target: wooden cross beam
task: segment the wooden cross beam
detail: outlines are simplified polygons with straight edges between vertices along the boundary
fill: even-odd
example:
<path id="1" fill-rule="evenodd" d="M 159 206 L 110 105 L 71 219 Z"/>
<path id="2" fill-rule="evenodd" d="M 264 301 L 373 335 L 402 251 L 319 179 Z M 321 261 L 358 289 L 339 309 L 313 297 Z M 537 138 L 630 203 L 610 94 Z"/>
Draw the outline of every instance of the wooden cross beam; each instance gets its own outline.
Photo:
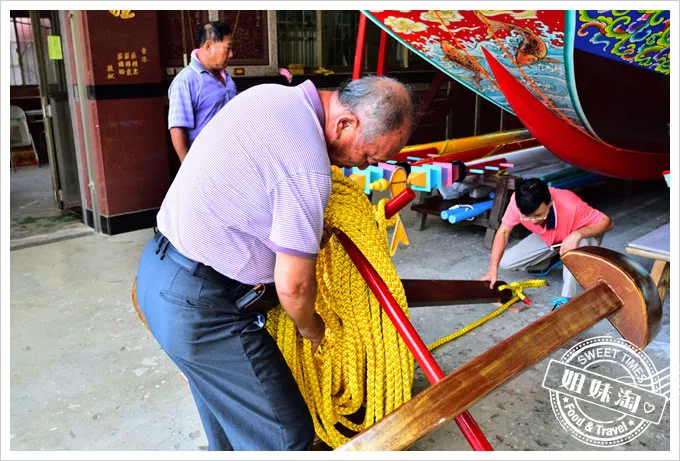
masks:
<path id="1" fill-rule="evenodd" d="M 505 285 L 504 281 L 497 281 L 493 289 L 489 288 L 489 282 L 469 280 L 435 280 L 401 279 L 404 289 L 409 308 L 429 306 L 446 306 L 481 303 L 508 302 L 513 296 L 511 289 L 497 290 L 499 286 Z"/>
<path id="2" fill-rule="evenodd" d="M 472 360 L 438 383 L 422 392 L 338 449 L 343 450 L 402 450 L 411 446 L 419 439 L 462 413 L 477 401 L 510 379 L 550 354 L 566 342 L 606 317 L 624 338 L 641 348 L 645 347 L 659 331 L 661 319 L 661 305 L 658 293 L 651 278 L 641 266 L 619 253 L 599 247 L 584 247 L 566 253 L 562 258 L 563 262 L 585 289 L 584 293 Z"/>

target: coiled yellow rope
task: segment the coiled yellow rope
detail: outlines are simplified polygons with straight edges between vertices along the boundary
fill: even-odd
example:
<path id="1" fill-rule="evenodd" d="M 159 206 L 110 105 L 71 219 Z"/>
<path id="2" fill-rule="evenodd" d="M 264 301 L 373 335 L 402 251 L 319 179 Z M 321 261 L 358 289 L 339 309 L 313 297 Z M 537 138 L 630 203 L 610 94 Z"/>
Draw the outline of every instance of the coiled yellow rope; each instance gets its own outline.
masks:
<path id="1" fill-rule="evenodd" d="M 411 398 L 414 364 L 412 355 L 338 240 L 333 236 L 326 247 L 319 254 L 316 269 L 318 289 L 316 309 L 326 324 L 326 335 L 316 354 L 312 355 L 310 341 L 301 339 L 293 322 L 280 306 L 269 312 L 266 327 L 276 342 L 293 374 L 312 416 L 316 434 L 333 449 L 349 441 L 338 429 L 338 424 L 356 432 L 367 428 Z M 403 286 L 391 261 L 386 228 L 395 224 L 397 218 L 385 219 L 384 209 L 387 198 L 373 206 L 356 182 L 347 178 L 334 168 L 332 194 L 326 210 L 325 222 L 345 232 L 377 271 L 408 319 L 409 313 Z M 500 286 L 498 290 L 510 288 L 516 296 L 492 314 L 429 346 L 430 350 L 467 332 L 499 314 L 516 301 L 523 298 L 522 289 L 542 286 L 547 283 L 541 279 Z M 144 325 L 148 326 L 137 304 L 135 279 L 132 289 L 133 305 Z M 346 417 L 355 414 L 363 405 L 366 409 L 362 421 L 356 424 Z"/>
<path id="2" fill-rule="evenodd" d="M 526 299 L 522 290 L 525 288 L 535 288 L 547 285 L 547 281 L 538 279 L 536 280 L 529 280 L 521 282 L 514 282 L 496 287 L 500 291 L 506 289 L 510 289 L 515 296 L 512 298 L 495 311 L 488 315 L 472 323 L 452 334 L 430 344 L 427 349 L 431 351 L 440 346 L 461 336 L 491 319 L 497 316 L 517 301 Z"/>
<path id="3" fill-rule="evenodd" d="M 312 355 L 310 342 L 300 337 L 293 322 L 280 306 L 268 314 L 267 329 L 275 340 L 294 376 L 312 416 L 316 434 L 328 445 L 335 449 L 349 440 L 338 429 L 338 424 L 359 433 L 411 398 L 414 364 L 412 355 L 338 240 L 333 236 L 326 247 L 319 253 L 316 270 L 318 288 L 316 309 L 326 324 L 326 335 L 316 354 Z M 351 239 L 383 279 L 404 313 L 409 316 L 404 289 L 391 261 L 386 228 L 396 222 L 396 216 L 387 221 L 384 214 L 385 198 L 374 207 L 356 182 L 346 177 L 338 170 L 334 168 L 332 194 L 326 210 L 325 220 L 328 224 L 341 230 Z M 515 296 L 492 314 L 429 346 L 430 350 L 460 336 L 496 316 L 519 299 L 523 299 L 522 289 L 542 286 L 547 283 L 541 279 L 500 286 L 499 290 L 510 288 Z M 346 416 L 355 414 L 363 405 L 366 411 L 360 423 L 350 421 Z"/>
<path id="4" fill-rule="evenodd" d="M 295 378 L 312 416 L 316 433 L 327 445 L 336 448 L 349 439 L 338 431 L 337 424 L 357 432 L 365 429 L 411 398 L 414 364 L 412 355 L 338 240 L 333 236 L 326 247 L 319 253 L 316 269 L 318 289 L 316 309 L 326 324 L 326 335 L 317 353 L 312 355 L 310 341 L 301 339 L 290 317 L 279 306 L 268 314 L 267 329 L 278 345 Z M 326 211 L 325 219 L 328 224 L 344 232 L 355 244 L 381 276 L 404 313 L 409 315 L 403 286 L 391 261 L 386 228 L 397 219 L 385 220 L 384 213 L 385 199 L 374 206 L 355 182 L 334 168 L 332 193 Z M 355 424 L 346 417 L 356 413 L 362 405 L 366 407 L 363 421 Z"/>

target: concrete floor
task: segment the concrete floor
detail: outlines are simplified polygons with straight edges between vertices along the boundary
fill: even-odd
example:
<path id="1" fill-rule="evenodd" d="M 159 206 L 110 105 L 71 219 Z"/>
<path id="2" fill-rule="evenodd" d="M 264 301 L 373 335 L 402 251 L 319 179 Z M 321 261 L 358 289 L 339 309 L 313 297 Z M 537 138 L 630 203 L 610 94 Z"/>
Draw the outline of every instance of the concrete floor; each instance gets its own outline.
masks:
<path id="1" fill-rule="evenodd" d="M 10 238 L 13 243 L 29 238 L 44 234 L 60 231 L 65 232 L 85 228 L 81 221 L 70 213 L 61 211 L 57 208 L 53 196 L 51 170 L 49 164 L 45 164 L 40 167 L 32 166 L 17 168 L 15 172 L 10 172 Z"/>
<path id="2" fill-rule="evenodd" d="M 176 369 L 138 319 L 131 305 L 130 290 L 142 247 L 152 235 L 149 229 L 112 237 L 96 235 L 11 252 L 11 450 L 205 450 L 208 446 L 189 390 Z M 548 392 L 540 386 L 548 363 L 546 359 L 470 407 L 470 411 L 496 450 L 592 450 L 563 431 L 552 411 Z M 413 245 L 394 256 L 395 265 L 403 278 L 475 279 L 485 273 L 490 253 L 483 246 L 483 229 L 467 223 L 453 226 L 431 217 L 426 231 L 415 231 L 416 216 L 408 210 L 403 215 Z M 604 246 L 622 252 L 628 242 L 670 221 L 669 189 L 662 183 L 649 184 L 614 181 L 578 191 L 585 200 L 611 216 L 617 227 L 604 239 Z M 548 299 L 558 295 L 562 277 L 557 270 L 547 277 L 552 286 L 528 291 L 535 305 L 522 313 L 507 312 L 465 336 L 436 350 L 433 354 L 446 374 L 549 312 Z M 496 309 L 491 305 L 412 309 L 412 321 L 426 343 L 439 339 Z M 659 425 L 652 425 L 634 441 L 613 450 L 670 450 L 669 409 Z M 455 424 L 449 423 L 418 442 L 412 450 L 470 450 Z M 659 370 L 668 366 L 670 361 L 669 318 L 670 295 L 665 304 L 662 331 L 646 350 Z M 572 344 L 589 337 L 618 334 L 605 320 L 551 355 L 558 360 Z M 417 367 L 414 394 L 429 386 Z M 520 281 L 530 278 L 524 273 L 500 273 L 505 281 Z M 648 271 L 652 261 L 635 257 Z"/>
<path id="3" fill-rule="evenodd" d="M 10 175 L 11 192 L 10 197 L 10 213 L 14 216 L 45 213 L 56 209 L 52 193 L 52 182 L 50 165 L 42 165 L 41 167 L 35 166 L 29 166 L 16 169 Z"/>

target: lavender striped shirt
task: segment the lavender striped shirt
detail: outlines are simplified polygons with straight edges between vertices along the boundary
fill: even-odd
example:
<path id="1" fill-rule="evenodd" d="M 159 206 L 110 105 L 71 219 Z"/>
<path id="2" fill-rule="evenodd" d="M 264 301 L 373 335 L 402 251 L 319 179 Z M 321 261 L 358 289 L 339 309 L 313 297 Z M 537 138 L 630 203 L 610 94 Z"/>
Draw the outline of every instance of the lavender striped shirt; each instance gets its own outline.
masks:
<path id="1" fill-rule="evenodd" d="M 317 91 L 310 80 L 296 87 L 268 84 L 258 85 L 239 94 L 208 123 L 193 144 L 164 200 L 157 218 L 158 228 L 178 250 L 188 257 L 212 267 L 230 278 L 249 284 L 273 282 L 275 251 L 312 258 L 318 253 L 323 227 L 323 214 L 331 192 L 331 171 L 323 130 L 324 112 Z"/>

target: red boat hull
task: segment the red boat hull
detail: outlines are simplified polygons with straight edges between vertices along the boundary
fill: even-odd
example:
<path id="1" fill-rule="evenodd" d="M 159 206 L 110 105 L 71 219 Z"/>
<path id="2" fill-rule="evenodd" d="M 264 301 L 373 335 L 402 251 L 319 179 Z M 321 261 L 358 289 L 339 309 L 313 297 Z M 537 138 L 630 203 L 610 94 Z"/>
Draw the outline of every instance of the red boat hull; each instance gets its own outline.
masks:
<path id="1" fill-rule="evenodd" d="M 640 180 L 662 180 L 664 171 L 670 168 L 670 153 L 644 152 L 611 147 L 592 138 L 571 126 L 542 103 L 484 48 L 484 54 L 500 88 L 516 115 L 530 132 L 551 152 L 570 164 L 587 171 L 616 178 Z"/>

